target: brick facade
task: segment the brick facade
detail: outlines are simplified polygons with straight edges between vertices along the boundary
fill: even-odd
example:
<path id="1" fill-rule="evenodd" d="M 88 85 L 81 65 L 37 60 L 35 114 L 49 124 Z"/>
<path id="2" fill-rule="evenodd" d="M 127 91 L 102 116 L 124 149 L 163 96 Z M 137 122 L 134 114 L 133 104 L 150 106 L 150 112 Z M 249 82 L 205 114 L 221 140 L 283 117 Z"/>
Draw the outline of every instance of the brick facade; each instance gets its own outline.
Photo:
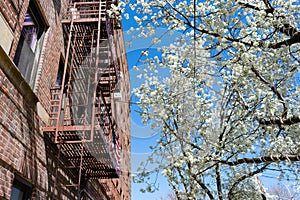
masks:
<path id="1" fill-rule="evenodd" d="M 27 100 L 20 94 L 1 69 L 0 74 L 1 89 L 0 94 L 1 101 L 0 106 L 1 120 L 0 125 L 0 168 L 1 174 L 0 179 L 1 183 L 0 196 L 5 199 L 9 199 L 12 185 L 15 173 L 30 181 L 35 186 L 35 190 L 39 192 L 39 197 L 46 197 L 48 181 L 45 148 L 44 138 L 41 133 L 41 129 L 44 125 L 44 123 L 37 114 L 27 102 Z"/>
<path id="2" fill-rule="evenodd" d="M 59 159 L 57 158 L 58 152 L 58 147 L 52 143 L 52 140 L 43 134 L 43 128 L 47 126 L 50 110 L 50 88 L 55 85 L 58 70 L 60 61 L 65 59 L 65 50 L 64 46 L 67 41 L 63 38 L 63 32 L 61 22 L 62 17 L 66 4 L 66 0 L 36 0 L 35 2 L 45 20 L 47 28 L 44 34 L 34 79 L 34 84 L 31 85 L 26 82 L 13 61 L 16 53 L 23 26 L 24 19 L 29 6 L 29 0 L 0 0 L 0 17 L 6 26 L 5 29 L 0 29 L 0 35 L 9 35 L 0 39 L 0 44 L 10 44 L 10 46 L 0 46 L 0 199 L 10 199 L 14 181 L 18 176 L 27 183 L 31 185 L 32 190 L 31 195 L 31 199 L 77 199 L 78 193 L 75 188 L 61 187 L 54 188 L 55 176 L 58 182 L 62 182 L 66 179 L 72 178 L 67 172 L 62 169 L 58 169 L 58 165 L 65 162 L 63 156 Z M 91 180 L 87 183 L 86 190 L 95 196 L 99 199 L 130 199 L 130 166 L 129 105 L 124 107 L 121 103 L 115 102 L 115 112 L 121 120 L 118 138 L 121 149 L 121 165 L 122 169 L 119 179 L 113 179 Z M 129 99 L 129 80 L 126 61 L 120 65 L 124 75 L 124 81 L 122 86 L 123 96 Z M 125 58 L 124 45 L 122 39 L 118 43 L 123 50 L 120 56 Z M 120 29 L 118 34 L 122 34 Z"/>

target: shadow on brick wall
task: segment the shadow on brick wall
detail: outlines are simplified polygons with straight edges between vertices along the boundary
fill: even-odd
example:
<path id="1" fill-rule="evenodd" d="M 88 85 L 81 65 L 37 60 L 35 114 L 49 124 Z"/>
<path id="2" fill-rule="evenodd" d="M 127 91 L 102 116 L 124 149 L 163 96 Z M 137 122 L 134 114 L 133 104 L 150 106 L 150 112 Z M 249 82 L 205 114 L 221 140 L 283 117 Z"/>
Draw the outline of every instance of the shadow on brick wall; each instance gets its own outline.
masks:
<path id="1" fill-rule="evenodd" d="M 54 5 L 54 7 L 57 13 L 60 14 L 61 8 L 61 0 L 52 0 Z"/>
<path id="2" fill-rule="evenodd" d="M 48 134 L 45 134 L 44 137 L 45 146 L 46 150 L 47 170 L 48 180 L 48 193 L 49 191 L 48 199 L 62 199 L 66 198 L 71 199 L 76 199 L 77 193 L 76 187 L 66 187 L 65 185 L 69 184 L 73 181 L 77 179 L 77 178 L 78 177 L 64 166 L 68 166 L 68 161 L 64 158 L 62 154 L 61 153 L 58 160 L 59 148 L 54 144 Z"/>

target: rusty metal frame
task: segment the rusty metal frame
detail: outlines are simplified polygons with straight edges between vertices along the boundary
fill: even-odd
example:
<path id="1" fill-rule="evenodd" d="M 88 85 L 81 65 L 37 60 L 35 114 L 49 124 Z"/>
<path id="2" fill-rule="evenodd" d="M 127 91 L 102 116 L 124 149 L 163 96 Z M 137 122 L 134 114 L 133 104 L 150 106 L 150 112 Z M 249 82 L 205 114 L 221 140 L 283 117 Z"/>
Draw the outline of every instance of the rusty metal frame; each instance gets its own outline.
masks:
<path id="1" fill-rule="evenodd" d="M 58 160 L 62 155 L 73 165 L 64 167 L 70 170 L 75 170 L 78 175 L 77 184 L 75 180 L 65 185 L 65 187 L 76 186 L 78 194 L 78 199 L 80 199 L 82 177 L 87 176 L 91 178 L 118 178 L 118 170 L 116 167 L 116 160 L 112 140 L 113 131 L 115 124 L 111 104 L 111 98 L 113 90 L 119 78 L 120 71 L 114 51 L 115 46 L 111 36 L 113 28 L 106 11 L 109 2 L 105 0 L 101 0 L 96 2 L 77 2 L 70 4 L 62 22 L 68 39 L 65 49 L 66 53 L 62 83 L 61 87 L 52 88 L 52 92 L 50 120 L 49 126 L 44 128 L 44 132 L 49 134 L 53 139 L 53 143 L 59 146 Z M 100 42 L 105 41 L 101 45 L 107 45 L 108 52 L 101 52 L 108 55 L 102 60 L 100 56 Z M 59 186 L 55 177 L 54 190 Z M 82 123 L 78 118 L 82 111 L 83 118 Z M 106 28 L 105 35 L 101 35 Z M 100 121 L 104 118 L 105 122 Z"/>

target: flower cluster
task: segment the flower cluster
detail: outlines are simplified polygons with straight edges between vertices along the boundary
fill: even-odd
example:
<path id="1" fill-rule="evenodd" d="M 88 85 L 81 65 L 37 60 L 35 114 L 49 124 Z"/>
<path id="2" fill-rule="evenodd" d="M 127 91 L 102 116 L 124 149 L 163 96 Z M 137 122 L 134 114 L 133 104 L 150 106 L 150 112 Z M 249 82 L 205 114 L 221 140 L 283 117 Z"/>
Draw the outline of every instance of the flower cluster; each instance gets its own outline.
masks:
<path id="1" fill-rule="evenodd" d="M 135 3 L 128 4 L 130 8 L 136 11 L 137 31 L 141 31 L 143 37 L 152 36 L 155 28 L 160 27 L 179 32 L 182 36 L 174 43 L 161 47 L 161 56 L 146 59 L 146 70 L 141 69 L 141 77 L 145 82 L 133 92 L 139 99 L 142 117 L 145 123 L 151 123 L 154 131 L 160 134 L 160 139 L 154 148 L 156 156 L 163 158 L 158 163 L 164 176 L 166 176 L 179 199 L 228 199 L 258 199 L 262 194 L 254 177 L 259 174 L 267 173 L 282 179 L 300 180 L 295 169 L 299 168 L 300 138 L 299 129 L 300 122 L 299 83 L 295 78 L 299 72 L 300 26 L 299 4 L 295 1 L 273 0 L 262 1 L 258 0 L 178 1 L 139 0 Z M 169 69 L 168 77 L 161 77 L 159 71 L 161 67 Z M 149 176 L 142 172 L 141 179 Z M 145 50 L 143 56 L 151 56 Z M 155 44 L 161 41 L 156 39 Z"/>

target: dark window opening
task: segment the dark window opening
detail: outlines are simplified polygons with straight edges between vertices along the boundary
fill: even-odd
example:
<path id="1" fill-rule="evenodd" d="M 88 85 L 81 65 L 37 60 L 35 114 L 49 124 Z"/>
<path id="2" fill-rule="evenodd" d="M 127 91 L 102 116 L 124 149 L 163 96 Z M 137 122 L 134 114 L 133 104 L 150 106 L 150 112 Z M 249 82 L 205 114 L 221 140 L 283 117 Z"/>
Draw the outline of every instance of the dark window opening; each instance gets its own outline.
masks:
<path id="1" fill-rule="evenodd" d="M 28 182 L 18 176 L 16 176 L 14 180 L 11 193 L 10 200 L 30 200 L 31 198 L 32 189 L 32 185 Z"/>
<path id="2" fill-rule="evenodd" d="M 62 85 L 63 76 L 64 70 L 64 65 L 62 61 L 60 59 L 57 75 L 56 82 L 55 86 L 57 87 L 61 87 Z"/>
<path id="3" fill-rule="evenodd" d="M 57 74 L 55 85 L 56 88 L 60 88 L 64 90 L 64 93 L 66 93 L 69 76 L 68 72 L 66 72 L 66 74 L 64 86 L 62 86 L 62 84 L 64 73 L 64 63 L 62 59 L 60 59 Z"/>

